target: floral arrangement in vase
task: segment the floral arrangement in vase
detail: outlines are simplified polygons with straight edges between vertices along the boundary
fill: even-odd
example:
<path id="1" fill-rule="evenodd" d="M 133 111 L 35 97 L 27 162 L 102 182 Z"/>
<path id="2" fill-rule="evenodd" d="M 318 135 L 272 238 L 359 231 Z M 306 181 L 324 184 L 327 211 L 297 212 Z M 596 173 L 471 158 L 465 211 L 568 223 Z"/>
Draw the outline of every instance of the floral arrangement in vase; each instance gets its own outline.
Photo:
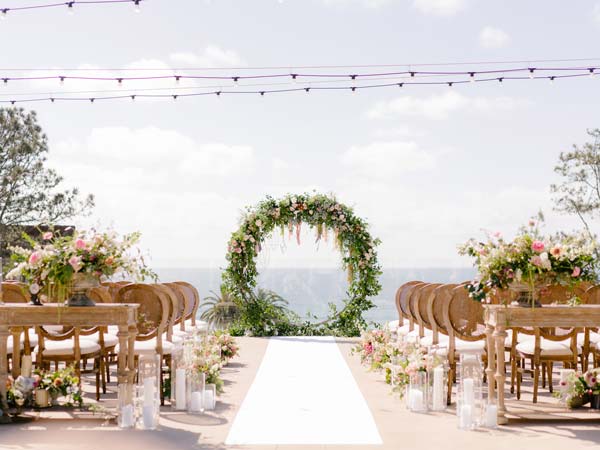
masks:
<path id="1" fill-rule="evenodd" d="M 593 409 L 600 409 L 600 368 L 595 368 L 589 370 L 583 374 L 577 372 L 573 372 L 568 375 L 565 380 L 561 381 L 561 387 L 560 391 L 555 393 L 555 396 L 562 400 L 570 409 L 578 408 L 590 403 Z"/>
<path id="2" fill-rule="evenodd" d="M 530 220 L 527 226 L 521 228 L 513 240 L 505 240 L 500 233 L 487 234 L 487 239 L 483 242 L 471 239 L 459 247 L 459 253 L 474 258 L 474 265 L 478 270 L 478 278 L 466 286 L 474 300 L 489 302 L 491 294 L 499 290 L 512 288 L 517 291 L 525 291 L 530 293 L 530 299 L 533 303 L 533 294 L 537 287 L 552 284 L 558 284 L 573 287 L 580 282 L 597 280 L 597 261 L 596 257 L 597 243 L 586 233 L 569 234 L 561 233 L 551 236 L 542 235 L 539 228 L 539 221 Z"/>
<path id="3" fill-rule="evenodd" d="M 365 331 L 361 334 L 361 338 L 358 344 L 351 349 L 352 354 L 360 354 L 361 364 L 368 365 L 370 370 L 378 371 L 383 369 L 385 364 L 390 362 L 393 356 L 396 356 L 397 351 L 397 347 L 392 340 L 391 333 L 385 330 L 376 329 Z"/>
<path id="4" fill-rule="evenodd" d="M 213 336 L 208 336 L 196 341 L 192 350 L 190 365 L 192 371 L 205 374 L 205 380 L 207 384 L 214 384 L 218 393 L 222 393 L 223 389 L 224 383 L 220 376 L 220 374 L 223 364 L 221 350 L 221 346 Z"/>
<path id="5" fill-rule="evenodd" d="M 80 382 L 79 377 L 76 376 L 73 366 L 68 366 L 64 368 L 56 371 L 35 370 L 33 375 L 34 381 L 34 389 L 39 390 L 44 390 L 48 391 L 54 403 L 58 397 L 67 397 L 67 405 L 77 404 L 80 407 L 83 403 L 83 399 L 79 384 Z"/>
<path id="6" fill-rule="evenodd" d="M 74 280 L 87 277 L 98 280 L 120 274 L 129 276 L 136 280 L 142 280 L 146 277 L 156 278 L 154 274 L 147 266 L 143 256 L 135 246 L 140 240 L 140 233 L 127 234 L 121 238 L 113 231 L 101 233 L 94 230 L 87 231 L 74 231 L 72 235 L 62 236 L 58 232 L 49 231 L 42 234 L 42 242 L 37 242 L 28 236 L 24 236 L 32 248 L 11 247 L 14 266 L 6 276 L 10 279 L 22 279 L 30 285 L 30 293 L 61 301 L 65 299 L 72 287 Z"/>
<path id="7" fill-rule="evenodd" d="M 239 351 L 239 347 L 234 337 L 233 337 L 228 333 L 223 332 L 219 332 L 210 337 L 211 343 L 215 346 L 219 346 L 221 361 L 225 364 L 234 357 L 238 355 Z"/>

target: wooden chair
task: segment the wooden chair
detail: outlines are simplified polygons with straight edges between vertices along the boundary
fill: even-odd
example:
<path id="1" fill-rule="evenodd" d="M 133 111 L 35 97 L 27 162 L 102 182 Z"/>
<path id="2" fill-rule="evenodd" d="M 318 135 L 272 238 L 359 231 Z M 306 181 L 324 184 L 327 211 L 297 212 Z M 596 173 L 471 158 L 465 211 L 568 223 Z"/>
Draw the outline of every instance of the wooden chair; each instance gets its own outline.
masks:
<path id="1" fill-rule="evenodd" d="M 431 329 L 431 335 L 423 338 L 422 345 L 441 345 L 448 346 L 449 339 L 448 332 L 445 327 L 444 318 L 444 309 L 447 308 L 452 295 L 452 291 L 458 284 L 440 284 L 434 288 L 426 302 L 426 313 Z"/>
<path id="2" fill-rule="evenodd" d="M 164 284 L 169 287 L 176 296 L 178 300 L 178 306 L 173 322 L 173 336 L 177 339 L 181 340 L 189 336 L 189 332 L 186 328 L 186 311 L 190 310 L 194 306 L 189 303 L 193 302 L 193 298 L 188 297 L 184 289 L 180 284 L 173 282 Z"/>
<path id="3" fill-rule="evenodd" d="M 3 301 L 6 303 L 30 303 L 30 295 L 27 284 L 15 282 L 3 282 L 2 285 Z M 21 344 L 20 349 L 23 353 L 27 355 L 31 354 L 31 349 L 38 344 L 38 337 L 33 327 L 28 327 L 23 329 L 22 336 L 19 332 L 20 336 L 19 340 Z M 13 334 L 11 342 L 16 338 L 17 334 Z M 20 332 L 21 329 L 13 331 Z"/>
<path id="4" fill-rule="evenodd" d="M 169 322 L 170 300 L 163 290 L 147 284 L 129 284 L 119 289 L 116 299 L 116 303 L 130 303 L 139 304 L 137 325 L 138 331 L 134 345 L 134 353 L 137 358 L 141 354 L 158 354 L 161 361 L 165 361 L 170 368 L 171 360 L 170 356 L 174 348 L 173 344 L 163 338 Z M 163 370 L 161 370 L 161 402 L 164 403 L 163 386 L 164 381 Z M 120 350 L 117 344 L 116 353 Z"/>
<path id="5" fill-rule="evenodd" d="M 198 321 L 196 318 L 200 303 L 200 297 L 197 289 L 190 283 L 182 281 L 178 281 L 174 283 L 179 285 L 187 299 L 184 317 L 184 326 L 186 331 L 208 331 L 208 323 L 203 321 Z"/>
<path id="6" fill-rule="evenodd" d="M 406 336 L 414 331 L 415 327 L 415 317 L 411 309 L 412 296 L 417 293 L 419 289 L 428 283 L 419 282 L 407 286 L 402 292 L 399 299 L 400 311 L 402 311 L 402 320 L 406 319 L 407 323 L 399 328 L 397 332 L 400 336 Z"/>
<path id="7" fill-rule="evenodd" d="M 110 364 L 115 361 L 116 356 L 115 349 L 118 343 L 118 339 L 117 335 L 118 331 L 118 327 L 110 327 L 111 329 L 109 333 L 109 327 L 102 327 L 103 333 L 98 332 L 88 337 L 101 346 L 101 356 L 103 360 L 103 369 L 101 376 L 101 381 L 103 393 L 106 393 L 106 382 L 110 383 Z M 96 304 L 109 303 L 113 303 L 113 298 L 110 293 L 109 287 L 104 285 L 90 289 L 87 294 Z"/>
<path id="8" fill-rule="evenodd" d="M 434 301 L 435 290 L 442 285 L 439 283 L 431 283 L 421 289 L 415 303 L 415 309 L 416 317 L 419 329 L 419 335 L 421 344 L 426 346 L 431 345 L 433 333 L 432 329 L 433 327 L 428 314 L 429 303 Z"/>
<path id="9" fill-rule="evenodd" d="M 35 350 L 36 358 L 36 366 L 41 369 L 50 369 L 51 363 L 54 362 L 55 370 L 58 370 L 59 363 L 63 362 L 67 365 L 74 364 L 75 373 L 79 378 L 81 384 L 81 372 L 95 373 L 96 377 L 95 388 L 96 386 L 96 400 L 99 401 L 100 397 L 100 377 L 103 370 L 103 364 L 101 350 L 101 346 L 97 343 L 90 339 L 81 338 L 81 336 L 89 336 L 99 332 L 102 337 L 102 327 L 94 327 L 86 329 L 81 329 L 77 327 L 58 333 L 53 329 L 53 331 L 46 330 L 42 325 L 35 328 L 38 335 L 39 343 Z M 94 359 L 94 363 L 91 370 L 82 369 L 81 363 L 90 359 Z"/>
<path id="10" fill-rule="evenodd" d="M 421 283 L 421 281 L 410 281 L 401 285 L 397 290 L 395 296 L 395 303 L 398 313 L 398 320 L 390 322 L 387 326 L 391 328 L 389 329 L 394 328 L 394 332 L 399 328 L 403 326 L 408 324 L 408 318 L 404 315 L 400 305 L 401 300 L 403 293 L 407 288 L 416 284 Z"/>
<path id="11" fill-rule="evenodd" d="M 582 351 L 582 355 L 584 356 L 584 361 L 582 367 L 582 371 L 587 371 L 589 364 L 589 354 L 592 354 L 593 367 L 597 367 L 600 362 L 600 331 L 598 327 L 593 328 L 586 328 L 584 331 L 584 339 Z M 586 304 L 591 304 L 600 305 L 600 285 L 597 286 L 593 286 L 586 290 L 585 300 Z"/>
<path id="12" fill-rule="evenodd" d="M 444 328 L 448 332 L 449 392 L 451 389 L 451 383 L 455 379 L 457 359 L 461 353 L 481 353 L 484 364 L 486 363 L 486 338 L 484 321 L 483 316 L 483 306 L 479 303 L 470 298 L 469 294 L 464 285 L 458 285 L 452 289 L 450 298 L 446 305 L 442 310 L 444 321 Z"/>

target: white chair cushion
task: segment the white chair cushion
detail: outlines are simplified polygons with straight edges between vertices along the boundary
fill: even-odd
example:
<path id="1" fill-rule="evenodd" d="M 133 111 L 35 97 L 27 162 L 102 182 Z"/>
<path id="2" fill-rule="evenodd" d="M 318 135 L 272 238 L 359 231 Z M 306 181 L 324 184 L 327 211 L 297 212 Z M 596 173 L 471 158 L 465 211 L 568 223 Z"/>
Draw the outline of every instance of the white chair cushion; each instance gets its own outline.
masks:
<path id="1" fill-rule="evenodd" d="M 151 354 L 156 352 L 156 338 L 144 341 L 135 341 L 134 349 L 136 355 L 145 354 Z M 171 354 L 174 348 L 174 344 L 164 339 L 162 341 L 163 350 L 163 354 Z M 119 353 L 119 345 L 117 345 L 115 349 L 115 353 Z"/>
<path id="2" fill-rule="evenodd" d="M 106 348 L 113 347 L 117 345 L 119 341 L 116 335 L 111 333 L 106 333 L 106 331 L 103 335 L 104 343 L 104 347 Z M 87 339 L 93 340 L 94 342 L 99 343 L 100 335 L 99 337 L 99 332 L 98 332 L 91 335 L 84 337 Z"/>
<path id="3" fill-rule="evenodd" d="M 44 347 L 43 356 L 70 355 L 74 354 L 74 338 L 65 340 L 55 341 L 44 339 Z M 91 340 L 81 338 L 79 339 L 80 347 L 80 351 L 81 355 L 85 355 L 95 353 L 100 351 L 100 346 L 95 342 Z M 38 345 L 34 351 L 36 353 L 40 350 Z"/>
<path id="4" fill-rule="evenodd" d="M 475 341 L 467 341 L 456 339 L 455 342 L 455 350 L 457 353 L 476 352 L 484 352 L 486 340 L 484 339 L 479 340 Z"/>
<path id="5" fill-rule="evenodd" d="M 396 331 L 397 335 L 401 336 L 405 336 L 410 332 L 410 328 L 409 324 L 406 324 L 401 327 L 399 327 Z"/>
<path id="6" fill-rule="evenodd" d="M 429 346 L 434 345 L 433 342 L 433 332 L 429 335 L 424 337 L 420 340 L 421 345 L 425 346 Z M 443 346 L 447 346 L 449 342 L 449 337 L 446 335 L 439 333 L 438 334 L 438 343 L 437 345 Z"/>
<path id="7" fill-rule="evenodd" d="M 595 332 L 590 332 L 589 334 L 589 338 L 590 346 L 594 346 L 596 344 L 600 342 L 600 334 Z M 585 338 L 585 334 L 581 333 L 580 332 L 577 336 L 577 342 L 578 346 L 582 347 L 584 344 Z"/>
<path id="8" fill-rule="evenodd" d="M 12 336 L 8 336 L 7 343 L 7 353 L 12 355 L 14 347 L 13 342 L 13 338 Z"/>
<path id="9" fill-rule="evenodd" d="M 197 331 L 207 331 L 209 328 L 209 323 L 198 319 L 197 318 L 195 328 L 192 324 L 192 321 L 193 320 L 189 319 L 185 321 L 185 327 L 186 331 L 191 331 L 195 329 Z"/>
<path id="10" fill-rule="evenodd" d="M 570 345 L 568 341 L 552 341 L 542 338 L 540 341 L 540 356 L 569 356 L 571 353 Z M 527 340 L 527 341 L 517 344 L 516 349 L 518 352 L 529 355 L 533 355 L 535 350 L 535 340 Z"/>

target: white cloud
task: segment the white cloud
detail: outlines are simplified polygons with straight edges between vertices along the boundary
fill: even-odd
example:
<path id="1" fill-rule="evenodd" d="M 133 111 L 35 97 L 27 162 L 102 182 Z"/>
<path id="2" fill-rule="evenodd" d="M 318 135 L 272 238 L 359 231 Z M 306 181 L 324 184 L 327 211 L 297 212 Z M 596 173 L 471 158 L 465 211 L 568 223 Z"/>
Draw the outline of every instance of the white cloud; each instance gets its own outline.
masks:
<path id="1" fill-rule="evenodd" d="M 398 115 L 422 117 L 437 120 L 450 118 L 450 114 L 463 110 L 471 109 L 477 111 L 484 112 L 500 110 L 511 110 L 526 105 L 526 101 L 509 97 L 468 97 L 455 91 L 449 91 L 441 95 L 432 95 L 428 97 L 422 98 L 410 96 L 404 96 L 388 101 L 382 101 L 375 104 L 367 113 L 367 117 L 373 119 L 380 119 L 387 118 Z"/>
<path id="2" fill-rule="evenodd" d="M 495 27 L 487 26 L 480 32 L 479 39 L 480 45 L 485 48 L 494 49 L 502 48 L 506 46 L 510 43 L 510 36 L 504 31 Z"/>
<path id="3" fill-rule="evenodd" d="M 398 142 L 375 142 L 365 146 L 353 146 L 343 154 L 341 159 L 343 164 L 361 175 L 377 178 L 386 177 L 392 177 L 404 172 L 410 172 L 428 169 L 434 167 L 436 161 L 433 155 L 425 151 L 421 150 L 415 142 Z"/>
<path id="4" fill-rule="evenodd" d="M 179 65 L 200 67 L 201 68 L 228 67 L 241 67 L 246 65 L 245 61 L 233 50 L 222 49 L 221 47 L 214 45 L 207 45 L 200 53 L 186 52 L 177 52 L 170 55 L 169 58 L 172 62 Z"/>
<path id="5" fill-rule="evenodd" d="M 414 0 L 413 4 L 415 8 L 425 14 L 442 15 L 452 15 L 462 10 L 466 7 L 466 0 Z"/>
<path id="6" fill-rule="evenodd" d="M 425 136 L 425 132 L 419 129 L 417 129 L 411 126 L 401 125 L 393 128 L 384 128 L 378 129 L 373 132 L 374 137 L 381 139 L 398 138 L 421 137 Z"/>
<path id="7" fill-rule="evenodd" d="M 192 175 L 199 174 L 222 176 L 234 175 L 251 171 L 254 164 L 254 153 L 253 148 L 249 146 L 229 145 L 218 143 L 200 145 L 195 152 L 188 153 L 181 161 L 180 169 L 184 172 Z"/>

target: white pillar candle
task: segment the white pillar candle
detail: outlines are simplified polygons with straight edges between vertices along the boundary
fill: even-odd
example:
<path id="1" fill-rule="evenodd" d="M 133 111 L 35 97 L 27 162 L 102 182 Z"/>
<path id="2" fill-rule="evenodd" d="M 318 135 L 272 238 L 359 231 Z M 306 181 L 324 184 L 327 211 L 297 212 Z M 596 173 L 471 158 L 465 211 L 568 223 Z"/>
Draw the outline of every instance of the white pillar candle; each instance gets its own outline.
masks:
<path id="1" fill-rule="evenodd" d="M 209 410 L 213 410 L 215 407 L 215 399 L 214 394 L 212 390 L 206 390 L 204 393 L 204 401 L 203 406 L 204 404 L 204 409 Z"/>
<path id="2" fill-rule="evenodd" d="M 463 404 L 460 409 L 459 417 L 460 423 L 460 427 L 463 429 L 470 429 L 472 426 L 472 406 L 467 404 Z"/>
<path id="3" fill-rule="evenodd" d="M 464 378 L 462 384 L 462 391 L 463 395 L 462 404 L 470 406 L 474 406 L 474 380 L 471 378 Z"/>
<path id="4" fill-rule="evenodd" d="M 142 409 L 142 413 L 143 425 L 145 429 L 151 429 L 155 428 L 155 405 L 149 406 L 151 405 L 144 405 Z"/>
<path id="5" fill-rule="evenodd" d="M 435 367 L 433 370 L 433 381 L 432 404 L 433 410 L 443 410 L 445 406 L 444 403 L 444 371 L 443 367 Z"/>
<path id="6" fill-rule="evenodd" d="M 191 411 L 194 412 L 201 412 L 203 408 L 203 403 L 202 392 L 197 391 L 191 393 Z"/>
<path id="7" fill-rule="evenodd" d="M 134 426 L 134 409 L 133 405 L 129 404 L 121 408 L 121 417 L 120 426 L 123 428 L 130 428 Z"/>
<path id="8" fill-rule="evenodd" d="M 155 402 L 156 390 L 156 377 L 146 377 L 143 382 L 144 390 L 144 399 L 143 403 L 144 407 L 146 406 L 150 406 L 154 407 Z"/>
<path id="9" fill-rule="evenodd" d="M 496 405 L 494 404 L 488 404 L 486 410 L 486 426 L 490 428 L 494 428 L 497 426 L 497 422 L 498 410 Z"/>
<path id="10" fill-rule="evenodd" d="M 175 389 L 176 401 L 176 409 L 181 410 L 186 409 L 186 369 L 176 369 L 176 385 Z"/>
<path id="11" fill-rule="evenodd" d="M 28 378 L 31 377 L 32 371 L 32 359 L 31 355 L 24 355 L 23 357 L 22 355 L 21 366 L 21 375 Z"/>

